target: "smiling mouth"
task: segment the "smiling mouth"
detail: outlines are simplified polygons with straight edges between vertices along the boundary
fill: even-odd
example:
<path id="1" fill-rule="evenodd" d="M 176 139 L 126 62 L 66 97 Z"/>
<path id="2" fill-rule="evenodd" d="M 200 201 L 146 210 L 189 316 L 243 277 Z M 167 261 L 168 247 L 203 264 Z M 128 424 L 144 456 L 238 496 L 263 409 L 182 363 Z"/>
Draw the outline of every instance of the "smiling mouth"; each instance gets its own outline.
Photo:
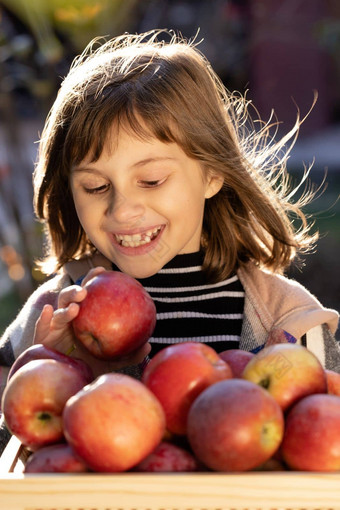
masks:
<path id="1" fill-rule="evenodd" d="M 162 226 L 146 231 L 142 233 L 138 233 L 129 235 L 121 234 L 114 234 L 116 240 L 121 246 L 126 247 L 136 247 L 144 245 L 149 243 L 155 239 L 160 233 Z"/>

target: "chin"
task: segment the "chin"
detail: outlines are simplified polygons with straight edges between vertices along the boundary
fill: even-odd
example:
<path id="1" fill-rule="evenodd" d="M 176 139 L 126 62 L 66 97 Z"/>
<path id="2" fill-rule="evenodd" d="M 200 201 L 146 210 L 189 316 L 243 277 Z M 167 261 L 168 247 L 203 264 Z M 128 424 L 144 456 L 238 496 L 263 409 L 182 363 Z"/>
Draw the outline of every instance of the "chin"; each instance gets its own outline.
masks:
<path id="1" fill-rule="evenodd" d="M 128 273 L 129 275 L 138 280 L 148 278 L 156 274 L 163 266 L 162 266 L 155 270 L 131 272 Z M 125 273 L 127 273 L 126 270 Z"/>
<path id="2" fill-rule="evenodd" d="M 161 264 L 155 264 L 153 257 L 151 260 L 152 264 L 142 264 L 136 261 L 133 261 L 129 264 L 124 263 L 120 263 L 114 260 L 113 262 L 118 268 L 122 272 L 136 279 L 142 279 L 150 277 L 154 275 L 163 267 L 166 262 L 162 262 Z M 150 256 L 148 256 L 149 261 L 150 263 Z"/>

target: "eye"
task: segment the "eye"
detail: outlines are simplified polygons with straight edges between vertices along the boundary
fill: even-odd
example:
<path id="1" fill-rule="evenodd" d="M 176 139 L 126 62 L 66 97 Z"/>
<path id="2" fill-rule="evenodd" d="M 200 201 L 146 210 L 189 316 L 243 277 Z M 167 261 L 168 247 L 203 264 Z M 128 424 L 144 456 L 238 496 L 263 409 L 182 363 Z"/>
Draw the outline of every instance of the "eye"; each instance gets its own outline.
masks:
<path id="1" fill-rule="evenodd" d="M 154 188 L 159 186 L 162 184 L 166 181 L 166 178 L 162 178 L 164 179 L 154 180 L 139 180 L 138 182 L 141 187 L 148 188 Z"/>
<path id="2" fill-rule="evenodd" d="M 90 187 L 84 187 L 84 191 L 89 194 L 101 194 L 106 192 L 110 188 L 110 184 L 106 184 L 96 187 L 88 188 Z"/>

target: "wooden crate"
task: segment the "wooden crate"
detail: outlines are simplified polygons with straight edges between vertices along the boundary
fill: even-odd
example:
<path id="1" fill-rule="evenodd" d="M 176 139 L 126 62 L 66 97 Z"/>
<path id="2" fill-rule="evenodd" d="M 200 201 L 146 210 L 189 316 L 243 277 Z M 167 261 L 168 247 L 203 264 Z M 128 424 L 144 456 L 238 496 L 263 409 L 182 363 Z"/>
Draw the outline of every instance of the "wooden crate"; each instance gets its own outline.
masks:
<path id="1" fill-rule="evenodd" d="M 198 473 L 154 474 L 136 473 L 102 474 L 93 473 L 72 475 L 64 474 L 23 474 L 25 451 L 16 438 L 12 438 L 0 460 L 0 510 L 260 510 L 340 510 L 340 472 L 332 474 L 285 472 L 251 472 L 239 474 L 235 473 Z"/>

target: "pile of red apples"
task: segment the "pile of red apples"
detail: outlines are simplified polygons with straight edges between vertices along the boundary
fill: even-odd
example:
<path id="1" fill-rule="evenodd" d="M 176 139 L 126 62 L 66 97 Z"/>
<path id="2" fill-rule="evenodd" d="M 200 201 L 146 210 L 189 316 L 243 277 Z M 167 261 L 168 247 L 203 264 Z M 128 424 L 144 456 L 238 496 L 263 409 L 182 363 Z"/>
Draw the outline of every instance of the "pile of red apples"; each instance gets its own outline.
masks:
<path id="1" fill-rule="evenodd" d="M 25 467 L 25 473 L 50 472 L 190 472 L 197 471 L 240 472 L 255 470 L 295 470 L 332 472 L 340 470 L 340 374 L 324 369 L 317 357 L 308 349 L 296 343 L 277 343 L 266 347 L 256 354 L 240 350 L 229 350 L 219 354 L 209 346 L 200 343 L 186 342 L 165 348 L 156 354 L 146 366 L 140 381 L 122 373 L 108 373 L 94 378 L 90 368 L 85 362 L 41 345 L 30 346 L 13 364 L 2 400 L 2 410 L 8 428 L 31 453 Z M 131 314 L 124 319 L 131 324 Z"/>

